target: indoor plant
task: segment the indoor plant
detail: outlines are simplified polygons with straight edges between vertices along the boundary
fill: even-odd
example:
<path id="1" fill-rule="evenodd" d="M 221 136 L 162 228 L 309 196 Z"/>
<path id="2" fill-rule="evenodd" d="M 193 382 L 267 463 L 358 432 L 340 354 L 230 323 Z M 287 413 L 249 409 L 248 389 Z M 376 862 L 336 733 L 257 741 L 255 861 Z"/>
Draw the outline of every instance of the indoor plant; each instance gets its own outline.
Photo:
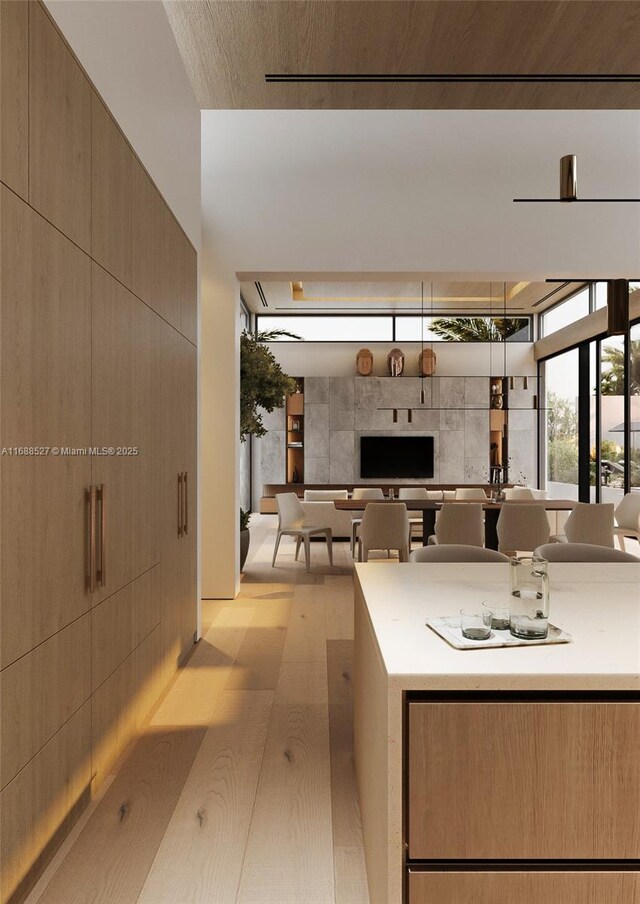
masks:
<path id="1" fill-rule="evenodd" d="M 283 372 L 273 353 L 266 344 L 282 337 L 298 339 L 295 335 L 282 330 L 251 332 L 244 330 L 241 335 L 240 353 L 240 433 L 242 442 L 250 435 L 260 437 L 265 435 L 267 431 L 263 423 L 261 409 L 269 413 L 284 406 L 287 395 L 293 394 L 297 387 L 296 381 Z"/>

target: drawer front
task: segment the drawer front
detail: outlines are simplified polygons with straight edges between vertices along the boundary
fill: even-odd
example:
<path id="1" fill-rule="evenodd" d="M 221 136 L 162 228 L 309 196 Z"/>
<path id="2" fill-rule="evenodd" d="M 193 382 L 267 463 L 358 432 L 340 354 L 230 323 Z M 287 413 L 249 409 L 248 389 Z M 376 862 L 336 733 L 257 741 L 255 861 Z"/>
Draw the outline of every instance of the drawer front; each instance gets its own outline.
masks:
<path id="1" fill-rule="evenodd" d="M 409 756 L 408 827 L 409 859 L 535 860 L 540 859 L 628 860 L 640 858 L 640 703 L 511 702 L 443 703 L 409 703 Z"/>
<path id="2" fill-rule="evenodd" d="M 418 872 L 410 871 L 408 904 L 606 904 L 640 904 L 640 873 L 622 872 Z"/>

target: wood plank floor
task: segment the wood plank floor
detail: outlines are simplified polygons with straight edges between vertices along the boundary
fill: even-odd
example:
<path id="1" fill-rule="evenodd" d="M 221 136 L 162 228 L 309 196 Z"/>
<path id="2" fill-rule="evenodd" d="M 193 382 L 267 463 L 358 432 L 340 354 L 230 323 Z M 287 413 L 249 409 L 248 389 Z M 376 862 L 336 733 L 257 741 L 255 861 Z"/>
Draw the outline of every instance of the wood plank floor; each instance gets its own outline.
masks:
<path id="1" fill-rule="evenodd" d="M 323 542 L 312 544 L 312 573 L 293 560 L 294 543 L 283 539 L 276 569 L 270 567 L 276 524 L 274 516 L 252 516 L 252 546 L 239 597 L 234 601 L 203 601 L 203 637 L 81 829 L 67 841 L 29 897 L 28 904 L 298 904 L 369 904 L 353 757 L 351 672 L 353 655 L 353 609 L 352 566 L 348 543 L 334 543 L 334 568 L 329 567 Z"/>

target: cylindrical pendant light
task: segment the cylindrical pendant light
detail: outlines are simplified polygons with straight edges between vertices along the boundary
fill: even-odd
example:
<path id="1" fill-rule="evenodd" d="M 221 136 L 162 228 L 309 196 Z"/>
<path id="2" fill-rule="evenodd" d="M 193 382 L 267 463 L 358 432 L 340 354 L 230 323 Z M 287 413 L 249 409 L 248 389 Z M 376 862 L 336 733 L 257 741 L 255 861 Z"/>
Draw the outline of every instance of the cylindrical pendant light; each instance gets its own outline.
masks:
<path id="1" fill-rule="evenodd" d="M 615 279 L 607 282 L 608 335 L 625 335 L 629 329 L 629 284 L 627 279 Z"/>
<path id="2" fill-rule="evenodd" d="M 560 160 L 560 201 L 564 202 L 568 202 L 577 200 L 577 155 L 565 155 Z"/>

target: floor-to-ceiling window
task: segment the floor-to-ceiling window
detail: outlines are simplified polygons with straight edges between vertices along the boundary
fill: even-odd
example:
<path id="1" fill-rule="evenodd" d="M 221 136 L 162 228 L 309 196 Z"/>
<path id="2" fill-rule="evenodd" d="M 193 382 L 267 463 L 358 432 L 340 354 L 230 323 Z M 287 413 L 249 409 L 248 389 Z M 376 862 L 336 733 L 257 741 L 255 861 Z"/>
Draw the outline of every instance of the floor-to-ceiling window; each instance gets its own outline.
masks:
<path id="1" fill-rule="evenodd" d="M 550 497 L 578 499 L 578 398 L 579 394 L 578 363 L 578 350 L 574 349 L 545 361 L 544 369 L 544 384 L 545 388 L 544 407 L 546 487 Z"/>
<path id="2" fill-rule="evenodd" d="M 626 490 L 640 490 L 640 321 L 631 325 L 629 339 L 622 336 L 603 336 L 587 341 L 542 362 L 540 368 L 543 389 L 541 417 L 541 479 L 550 496 L 574 498 L 584 501 L 619 502 Z M 594 312 L 606 304 L 606 283 L 597 283 L 590 287 L 589 309 Z M 574 313 L 578 316 L 584 315 L 584 290 L 556 307 L 570 306 L 575 301 Z M 544 334 L 559 328 L 545 313 L 541 327 Z M 562 324 L 566 312 L 562 310 Z"/>
<path id="3" fill-rule="evenodd" d="M 600 415 L 599 433 L 600 437 L 600 502 L 618 502 L 624 494 L 625 476 L 625 342 L 624 336 L 611 336 L 600 340 L 600 391 L 599 395 Z"/>

